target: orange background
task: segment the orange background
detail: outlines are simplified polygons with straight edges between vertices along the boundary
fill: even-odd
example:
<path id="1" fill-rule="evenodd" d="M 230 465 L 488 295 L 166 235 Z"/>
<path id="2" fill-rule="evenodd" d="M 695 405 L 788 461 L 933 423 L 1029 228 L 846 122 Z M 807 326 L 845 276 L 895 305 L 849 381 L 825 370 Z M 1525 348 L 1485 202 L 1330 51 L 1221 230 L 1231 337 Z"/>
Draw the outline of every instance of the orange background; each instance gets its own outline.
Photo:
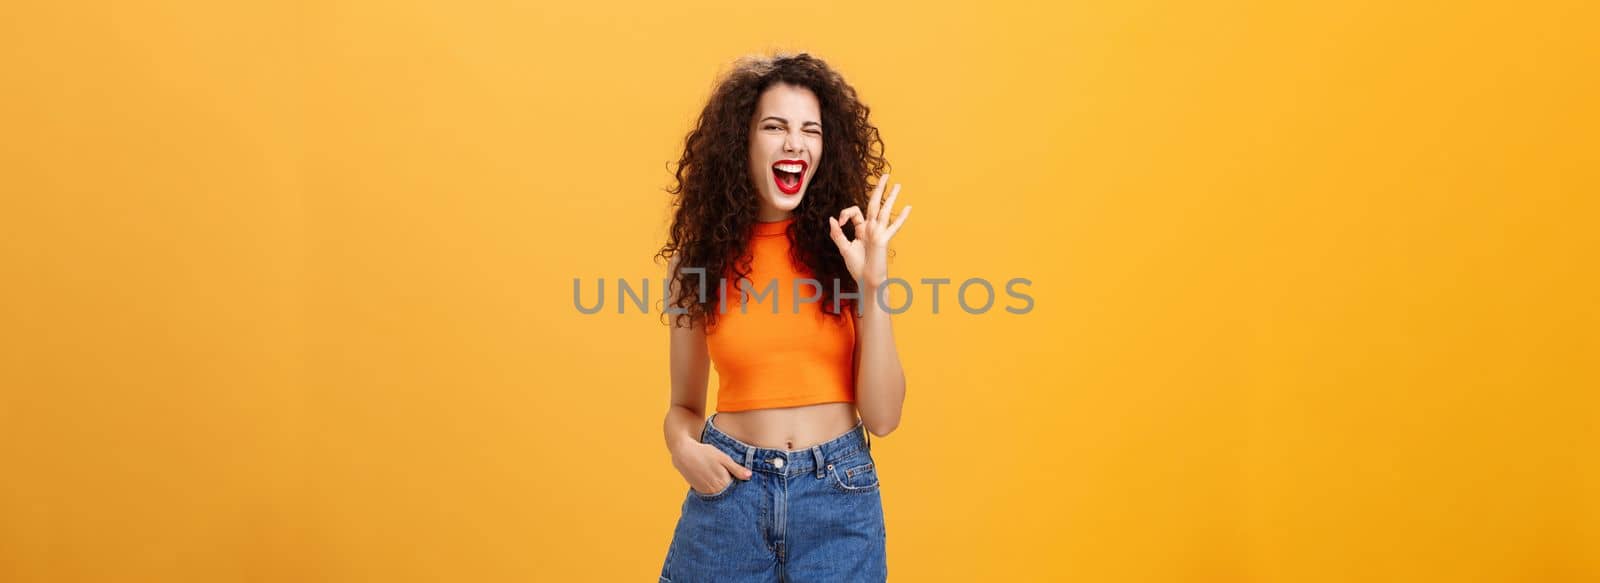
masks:
<path id="1" fill-rule="evenodd" d="M 1597 11 L 1592 3 L 1148 2 L 941 6 L 910 2 L 711 6 L 344 2 L 33 3 L 10 8 L 0 35 L 0 251 L 0 581 L 623 581 L 655 578 L 687 487 L 671 466 L 659 433 L 668 393 L 666 329 L 650 315 L 580 314 L 571 306 L 572 278 L 657 278 L 667 216 L 667 167 L 718 72 L 738 54 L 778 48 L 811 50 L 842 70 L 872 107 L 913 217 L 897 240 L 894 277 L 1031 278 L 1032 314 L 966 316 L 944 295 L 938 317 L 921 304 L 894 322 L 910 385 L 903 426 L 876 445 L 883 478 L 891 574 L 897 581 L 1579 581 L 1600 579 L 1597 334 Z"/>

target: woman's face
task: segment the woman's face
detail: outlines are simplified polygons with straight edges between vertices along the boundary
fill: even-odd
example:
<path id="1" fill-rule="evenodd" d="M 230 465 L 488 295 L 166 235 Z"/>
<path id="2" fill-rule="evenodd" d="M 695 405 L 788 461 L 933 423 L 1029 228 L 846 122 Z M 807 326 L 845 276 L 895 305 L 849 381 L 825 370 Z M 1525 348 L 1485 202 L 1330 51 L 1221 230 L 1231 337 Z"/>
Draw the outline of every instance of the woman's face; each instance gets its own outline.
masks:
<path id="1" fill-rule="evenodd" d="M 786 219 L 799 204 L 821 157 L 823 144 L 819 102 L 813 92 L 806 88 L 779 82 L 765 90 L 759 100 L 752 121 L 749 143 L 750 172 L 760 198 L 759 221 L 768 222 Z"/>

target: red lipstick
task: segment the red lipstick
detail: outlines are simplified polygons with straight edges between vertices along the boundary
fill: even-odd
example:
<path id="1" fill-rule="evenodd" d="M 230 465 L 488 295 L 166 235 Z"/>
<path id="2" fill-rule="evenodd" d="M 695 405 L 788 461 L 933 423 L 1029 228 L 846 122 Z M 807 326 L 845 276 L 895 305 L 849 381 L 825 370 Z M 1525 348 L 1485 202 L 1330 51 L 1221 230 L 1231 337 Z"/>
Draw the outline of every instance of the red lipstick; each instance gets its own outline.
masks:
<path id="1" fill-rule="evenodd" d="M 807 161 L 796 159 L 778 160 L 772 167 L 773 179 L 779 191 L 787 195 L 799 194 L 808 165 Z"/>

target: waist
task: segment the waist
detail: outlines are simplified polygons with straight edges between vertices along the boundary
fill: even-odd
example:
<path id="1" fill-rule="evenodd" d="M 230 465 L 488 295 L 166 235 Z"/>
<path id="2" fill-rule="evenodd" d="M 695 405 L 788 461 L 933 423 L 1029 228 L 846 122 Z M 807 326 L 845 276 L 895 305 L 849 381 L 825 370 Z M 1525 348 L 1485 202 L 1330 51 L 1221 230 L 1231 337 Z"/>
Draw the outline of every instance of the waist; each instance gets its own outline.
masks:
<path id="1" fill-rule="evenodd" d="M 854 403 L 847 401 L 803 405 L 733 410 L 720 409 L 713 415 L 718 430 L 744 443 L 759 447 L 794 450 L 804 448 L 827 441 L 844 433 L 859 422 Z"/>
<path id="2" fill-rule="evenodd" d="M 761 447 L 740 440 L 718 428 L 713 421 L 722 413 L 716 413 L 706 420 L 700 441 L 712 445 L 753 470 L 788 475 L 816 473 L 830 463 L 870 449 L 862 421 L 857 420 L 853 427 L 820 443 L 796 449 Z"/>

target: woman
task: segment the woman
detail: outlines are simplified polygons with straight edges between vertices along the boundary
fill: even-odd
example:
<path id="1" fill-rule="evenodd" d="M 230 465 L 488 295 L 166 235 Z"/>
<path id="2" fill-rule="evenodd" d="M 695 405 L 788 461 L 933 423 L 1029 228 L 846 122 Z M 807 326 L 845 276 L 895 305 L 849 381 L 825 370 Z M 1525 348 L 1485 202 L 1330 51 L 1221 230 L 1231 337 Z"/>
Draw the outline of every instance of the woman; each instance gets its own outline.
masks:
<path id="1" fill-rule="evenodd" d="M 671 404 L 663 426 L 673 464 L 690 486 L 661 573 L 661 581 L 881 581 L 887 578 L 883 517 L 878 478 L 867 433 L 884 437 L 899 425 L 906 387 L 888 314 L 875 296 L 887 279 L 887 245 L 909 216 L 909 205 L 890 221 L 899 186 L 883 197 L 887 179 L 882 140 L 852 88 L 820 59 L 804 54 L 742 58 L 716 88 L 688 137 L 676 171 L 675 214 L 668 241 L 658 255 L 669 262 Z M 709 365 L 715 362 L 720 380 L 715 414 L 704 418 Z M 881 175 L 874 188 L 867 179 Z"/>

